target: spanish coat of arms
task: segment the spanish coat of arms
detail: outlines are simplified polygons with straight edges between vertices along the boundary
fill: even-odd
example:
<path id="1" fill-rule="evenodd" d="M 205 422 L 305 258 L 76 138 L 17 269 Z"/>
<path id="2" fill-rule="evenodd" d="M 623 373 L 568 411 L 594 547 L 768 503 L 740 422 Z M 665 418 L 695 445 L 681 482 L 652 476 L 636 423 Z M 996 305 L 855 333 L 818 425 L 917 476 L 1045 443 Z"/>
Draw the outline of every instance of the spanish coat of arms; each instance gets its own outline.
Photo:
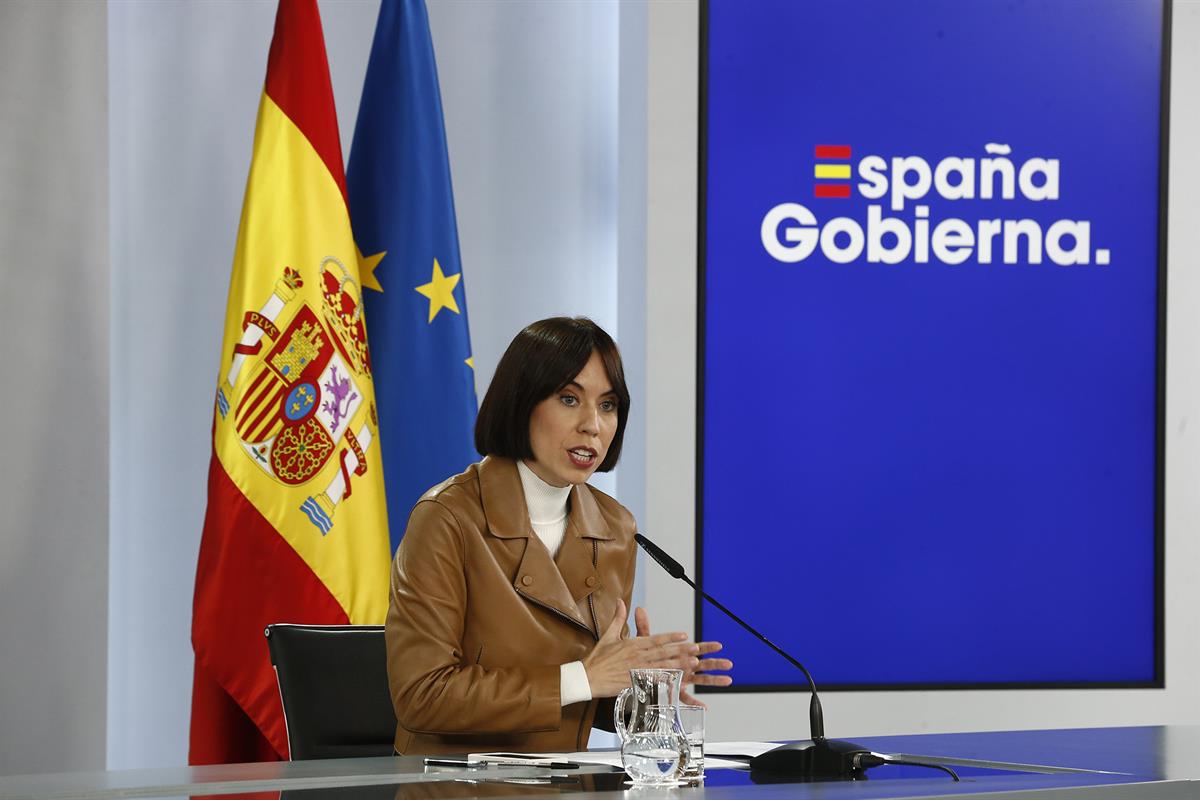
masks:
<path id="1" fill-rule="evenodd" d="M 352 475 L 363 475 L 367 466 L 365 452 L 373 439 L 372 425 L 376 424 L 374 404 L 356 431 L 350 425 L 366 399 L 362 384 L 372 381 L 359 287 L 339 260 L 327 256 L 320 266 L 321 307 L 316 309 L 297 296 L 304 282 L 297 271 L 288 266 L 261 310 L 245 312 L 242 338 L 233 350 L 229 371 L 217 394 L 217 408 L 223 420 L 232 415 L 232 423 L 245 453 L 268 475 L 285 486 L 298 487 L 314 479 L 333 458 L 340 467 L 333 478 L 305 501 L 300 508 L 324 535 L 331 529 L 337 504 L 350 496 Z"/>

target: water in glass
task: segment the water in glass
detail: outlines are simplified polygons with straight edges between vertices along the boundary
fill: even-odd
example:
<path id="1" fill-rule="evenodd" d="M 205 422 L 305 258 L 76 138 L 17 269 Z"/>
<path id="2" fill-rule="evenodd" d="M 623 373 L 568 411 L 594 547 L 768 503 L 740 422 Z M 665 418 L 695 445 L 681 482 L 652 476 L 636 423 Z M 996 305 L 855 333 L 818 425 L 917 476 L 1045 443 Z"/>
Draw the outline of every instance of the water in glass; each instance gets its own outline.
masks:
<path id="1" fill-rule="evenodd" d="M 615 728 L 622 741 L 622 762 L 635 785 L 658 785 L 673 784 L 687 765 L 689 749 L 678 715 L 679 692 L 683 674 L 681 670 L 631 669 L 631 686 L 618 694 L 614 715 Z"/>
<path id="2" fill-rule="evenodd" d="M 621 749 L 623 766 L 632 781 L 639 785 L 670 785 L 676 782 L 681 754 L 678 748 L 677 741 L 673 736 L 656 733 L 632 733 L 623 744 Z"/>

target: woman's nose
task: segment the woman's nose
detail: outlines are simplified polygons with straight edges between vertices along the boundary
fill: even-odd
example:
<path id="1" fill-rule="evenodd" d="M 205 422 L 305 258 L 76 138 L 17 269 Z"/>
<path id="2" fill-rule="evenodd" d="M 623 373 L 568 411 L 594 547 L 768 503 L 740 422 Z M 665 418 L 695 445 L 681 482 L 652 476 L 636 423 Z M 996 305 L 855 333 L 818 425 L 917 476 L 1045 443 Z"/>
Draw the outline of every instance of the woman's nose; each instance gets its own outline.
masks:
<path id="1" fill-rule="evenodd" d="M 597 408 L 584 407 L 581 413 L 579 423 L 579 430 L 590 435 L 594 435 L 598 434 L 599 428 L 599 412 Z"/>

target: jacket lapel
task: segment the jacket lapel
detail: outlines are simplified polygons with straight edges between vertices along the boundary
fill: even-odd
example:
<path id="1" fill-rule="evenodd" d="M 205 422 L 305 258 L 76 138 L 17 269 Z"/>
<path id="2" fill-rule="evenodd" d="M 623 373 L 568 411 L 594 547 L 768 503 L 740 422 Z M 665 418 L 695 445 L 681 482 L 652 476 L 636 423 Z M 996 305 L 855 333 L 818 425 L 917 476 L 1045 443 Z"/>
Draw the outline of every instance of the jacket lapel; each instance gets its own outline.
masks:
<path id="1" fill-rule="evenodd" d="M 612 534 L 607 530 L 594 497 L 587 486 L 575 486 L 570 497 L 570 510 L 567 526 L 557 560 L 558 568 L 572 596 L 579 614 L 597 638 L 601 635 L 601 620 L 597 619 L 587 599 L 597 591 L 604 589 L 596 564 L 599 542 L 613 539 Z"/>
<path id="2" fill-rule="evenodd" d="M 580 587 L 591 593 L 586 579 L 590 576 L 597 582 L 591 560 L 591 542 L 586 542 L 586 550 L 580 537 L 571 535 L 579 486 L 573 491 L 571 497 L 572 508 L 557 565 L 544 545 L 532 531 L 523 491 L 515 463 L 510 460 L 488 457 L 481 462 L 479 470 L 481 498 L 490 533 L 500 539 L 524 539 L 524 550 L 513 578 L 514 589 L 523 597 L 554 612 L 566 621 L 595 634 L 589 614 L 583 614 L 576 600 Z M 598 516 L 594 501 L 588 494 L 594 513 Z M 567 569 L 573 577 L 569 586 Z M 587 571 L 582 571 L 581 559 Z"/>

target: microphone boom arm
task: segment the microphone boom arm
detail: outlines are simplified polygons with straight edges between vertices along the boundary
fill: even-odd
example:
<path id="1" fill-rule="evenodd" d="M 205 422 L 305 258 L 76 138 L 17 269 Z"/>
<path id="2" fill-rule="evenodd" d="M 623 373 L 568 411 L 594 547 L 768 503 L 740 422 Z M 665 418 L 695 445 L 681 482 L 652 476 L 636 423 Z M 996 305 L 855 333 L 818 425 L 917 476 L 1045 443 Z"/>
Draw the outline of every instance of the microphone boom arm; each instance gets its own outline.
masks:
<path id="1" fill-rule="evenodd" d="M 679 576 L 706 600 L 720 610 L 726 615 L 801 671 L 808 681 L 811 690 L 810 711 L 810 733 L 813 741 L 824 738 L 823 713 L 819 699 L 815 682 L 808 670 L 796 659 L 783 650 L 725 606 L 694 583 L 685 573 Z"/>
<path id="2" fill-rule="evenodd" d="M 811 691 L 809 715 L 811 741 L 786 744 L 759 755 L 750 761 L 752 781 L 759 782 L 755 775 L 756 771 L 764 782 L 775 782 L 779 779 L 836 779 L 851 780 L 863 777 L 865 767 L 874 766 L 878 757 L 869 750 L 853 742 L 826 739 L 824 733 L 823 714 L 815 682 L 807 669 L 796 659 L 788 654 L 698 586 L 688 577 L 681 564 L 640 533 L 635 533 L 635 541 L 672 577 L 683 580 L 702 597 L 801 671 L 808 681 Z"/>

